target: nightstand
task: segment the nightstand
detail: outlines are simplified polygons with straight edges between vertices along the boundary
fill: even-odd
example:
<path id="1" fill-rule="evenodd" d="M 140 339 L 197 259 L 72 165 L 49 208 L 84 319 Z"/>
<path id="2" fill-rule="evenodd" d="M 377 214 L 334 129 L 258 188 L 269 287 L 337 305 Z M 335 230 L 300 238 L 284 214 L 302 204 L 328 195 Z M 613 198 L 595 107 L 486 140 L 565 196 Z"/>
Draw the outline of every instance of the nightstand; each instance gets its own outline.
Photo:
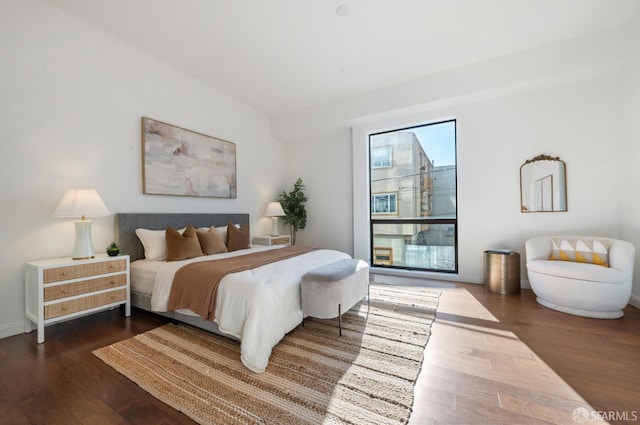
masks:
<path id="1" fill-rule="evenodd" d="M 129 265 L 130 259 L 128 255 L 121 255 L 112 257 L 99 253 L 95 258 L 83 260 L 72 260 L 70 257 L 35 261 L 25 264 L 25 281 L 26 309 L 25 332 L 30 332 L 33 327 L 31 321 L 37 326 L 37 343 L 44 343 L 44 327 L 49 324 L 78 317 L 125 304 L 125 316 L 129 317 L 131 312 Z"/>
<path id="2" fill-rule="evenodd" d="M 258 245 L 266 245 L 270 246 L 275 245 L 291 245 L 291 239 L 289 235 L 270 236 L 266 235 L 267 236 L 257 236 L 253 238 L 253 244 Z"/>

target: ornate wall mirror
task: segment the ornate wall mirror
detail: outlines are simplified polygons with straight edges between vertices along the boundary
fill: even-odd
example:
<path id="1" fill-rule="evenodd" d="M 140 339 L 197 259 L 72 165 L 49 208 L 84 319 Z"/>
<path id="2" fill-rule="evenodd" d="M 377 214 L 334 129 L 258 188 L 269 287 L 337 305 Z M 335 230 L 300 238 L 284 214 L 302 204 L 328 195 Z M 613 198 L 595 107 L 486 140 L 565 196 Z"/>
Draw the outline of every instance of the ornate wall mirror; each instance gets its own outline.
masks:
<path id="1" fill-rule="evenodd" d="M 540 155 L 532 159 L 527 160 L 520 168 L 521 212 L 550 212 L 567 211 L 566 167 L 565 162 L 556 157 L 544 155 Z"/>

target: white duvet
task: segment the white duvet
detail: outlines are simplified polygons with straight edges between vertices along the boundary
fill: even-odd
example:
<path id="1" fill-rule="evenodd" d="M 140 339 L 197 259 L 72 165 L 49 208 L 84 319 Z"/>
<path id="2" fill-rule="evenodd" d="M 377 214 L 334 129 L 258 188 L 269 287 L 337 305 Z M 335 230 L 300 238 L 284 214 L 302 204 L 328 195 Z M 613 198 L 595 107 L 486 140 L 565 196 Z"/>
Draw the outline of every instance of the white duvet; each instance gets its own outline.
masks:
<path id="1" fill-rule="evenodd" d="M 341 259 L 350 258 L 348 254 L 332 250 L 317 250 L 305 254 L 259 267 L 252 270 L 229 274 L 223 278 L 219 286 L 216 304 L 215 321 L 222 332 L 237 337 L 241 342 L 241 360 L 246 367 L 259 374 L 265 370 L 273 347 L 290 331 L 301 323 L 303 317 L 300 301 L 300 282 L 302 275 L 308 271 Z M 187 263 L 242 255 L 266 249 L 277 249 L 282 247 L 253 246 L 251 249 L 175 262 L 158 262 L 151 301 L 152 311 L 166 312 L 172 281 L 177 270 Z"/>

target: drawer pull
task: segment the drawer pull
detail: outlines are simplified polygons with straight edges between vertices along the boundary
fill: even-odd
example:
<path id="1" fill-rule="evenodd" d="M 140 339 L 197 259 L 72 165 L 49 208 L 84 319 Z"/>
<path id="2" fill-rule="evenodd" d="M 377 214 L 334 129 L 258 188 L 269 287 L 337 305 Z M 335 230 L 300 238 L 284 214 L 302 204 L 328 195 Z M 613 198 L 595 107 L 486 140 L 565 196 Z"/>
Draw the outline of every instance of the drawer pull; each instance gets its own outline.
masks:
<path id="1" fill-rule="evenodd" d="M 66 272 L 63 272 L 62 271 L 61 276 L 67 276 L 68 274 L 68 272 L 64 271 Z"/>
<path id="2" fill-rule="evenodd" d="M 111 285 L 115 284 L 115 281 L 111 280 L 110 282 L 110 286 Z"/>
<path id="3" fill-rule="evenodd" d="M 110 300 L 114 300 L 116 297 L 112 295 L 111 297 L 110 295 Z"/>
<path id="4" fill-rule="evenodd" d="M 62 292 L 64 294 L 66 294 L 68 292 L 67 289 L 63 289 Z"/>
<path id="5" fill-rule="evenodd" d="M 64 311 L 68 310 L 68 307 L 67 306 L 63 306 L 62 309 Z"/>
<path id="6" fill-rule="evenodd" d="M 109 267 L 110 269 L 114 269 L 115 267 L 115 265 L 110 265 Z"/>

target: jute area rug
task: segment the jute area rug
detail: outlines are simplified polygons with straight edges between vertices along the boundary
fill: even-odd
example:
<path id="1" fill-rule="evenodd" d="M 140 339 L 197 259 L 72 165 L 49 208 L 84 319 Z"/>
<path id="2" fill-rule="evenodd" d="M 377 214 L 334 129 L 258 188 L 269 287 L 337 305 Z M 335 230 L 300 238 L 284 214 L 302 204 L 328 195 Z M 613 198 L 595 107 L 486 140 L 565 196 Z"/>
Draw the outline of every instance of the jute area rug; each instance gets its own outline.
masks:
<path id="1" fill-rule="evenodd" d="M 421 367 L 424 351 L 435 315 L 439 294 L 424 288 L 372 285 L 370 306 L 365 300 L 342 316 L 343 336 L 338 336 L 337 320 L 306 319 L 303 326 L 299 326 L 287 335 L 273 350 L 267 370 L 261 374 L 252 373 L 240 361 L 239 342 L 188 326 L 168 324 L 148 332 L 94 351 L 95 355 L 157 398 L 202 424 L 403 424 L 408 422 L 413 404 L 413 388 Z"/>

